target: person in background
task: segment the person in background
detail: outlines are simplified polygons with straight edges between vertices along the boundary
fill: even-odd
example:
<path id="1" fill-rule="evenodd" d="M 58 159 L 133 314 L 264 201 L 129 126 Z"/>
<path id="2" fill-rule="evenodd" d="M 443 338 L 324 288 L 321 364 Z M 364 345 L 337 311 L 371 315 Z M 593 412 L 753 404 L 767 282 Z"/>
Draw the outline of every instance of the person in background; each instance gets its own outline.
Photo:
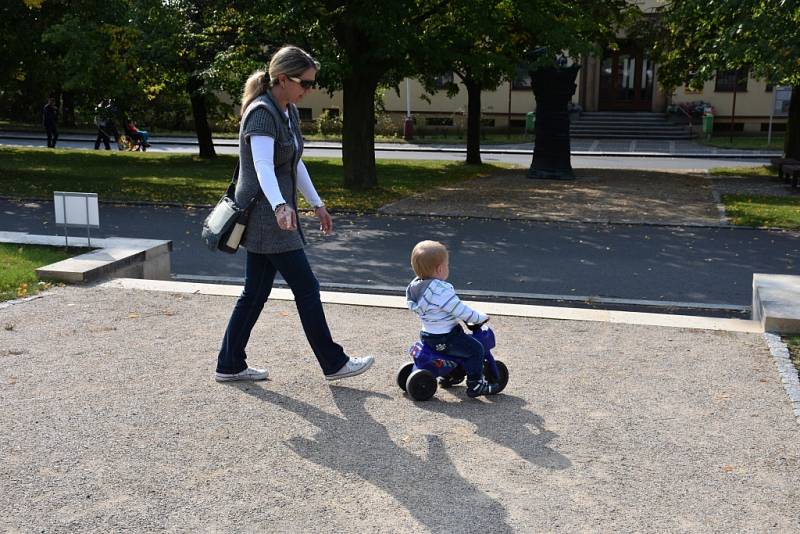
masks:
<path id="1" fill-rule="evenodd" d="M 50 96 L 42 111 L 42 123 L 46 131 L 48 148 L 55 148 L 58 137 L 58 130 L 57 126 L 58 120 L 58 108 L 55 97 Z"/>
<path id="2" fill-rule="evenodd" d="M 150 147 L 149 140 L 149 132 L 144 130 L 137 129 L 135 122 L 129 118 L 126 126 L 131 135 L 139 141 L 143 145 L 146 147 Z"/>

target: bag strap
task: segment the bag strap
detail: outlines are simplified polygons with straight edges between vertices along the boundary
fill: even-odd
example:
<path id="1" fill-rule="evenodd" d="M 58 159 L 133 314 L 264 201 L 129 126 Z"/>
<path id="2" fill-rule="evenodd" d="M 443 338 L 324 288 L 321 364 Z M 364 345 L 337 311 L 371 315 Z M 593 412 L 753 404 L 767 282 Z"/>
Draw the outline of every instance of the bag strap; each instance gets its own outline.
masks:
<path id="1" fill-rule="evenodd" d="M 270 105 L 268 103 L 261 101 L 255 102 L 254 100 L 247 108 L 243 114 L 240 121 L 240 138 L 241 136 L 241 128 L 250 112 L 259 107 L 270 109 Z M 228 187 L 227 195 L 235 199 L 235 188 L 238 181 L 240 166 L 240 157 L 237 161 L 232 178 L 231 183 Z M 244 210 L 246 216 L 250 211 L 256 202 L 262 198 L 266 198 L 259 184 L 258 193 L 250 200 Z"/>

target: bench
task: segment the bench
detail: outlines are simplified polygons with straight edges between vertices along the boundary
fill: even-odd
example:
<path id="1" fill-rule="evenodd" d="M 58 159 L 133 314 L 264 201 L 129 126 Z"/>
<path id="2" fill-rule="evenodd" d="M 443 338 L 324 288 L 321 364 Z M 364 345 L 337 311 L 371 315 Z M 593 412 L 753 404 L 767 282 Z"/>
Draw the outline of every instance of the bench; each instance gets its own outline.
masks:
<path id="1" fill-rule="evenodd" d="M 781 175 L 784 181 L 787 182 L 791 181 L 791 186 L 794 188 L 798 186 L 798 180 L 800 177 L 800 161 L 798 164 L 794 164 L 790 165 L 786 164 L 781 167 Z"/>
<path id="2" fill-rule="evenodd" d="M 800 166 L 800 161 L 793 158 L 773 158 L 768 162 L 778 169 L 778 177 L 785 182 L 792 180 L 792 187 L 797 187 L 797 171 L 794 170 L 794 167 Z"/>

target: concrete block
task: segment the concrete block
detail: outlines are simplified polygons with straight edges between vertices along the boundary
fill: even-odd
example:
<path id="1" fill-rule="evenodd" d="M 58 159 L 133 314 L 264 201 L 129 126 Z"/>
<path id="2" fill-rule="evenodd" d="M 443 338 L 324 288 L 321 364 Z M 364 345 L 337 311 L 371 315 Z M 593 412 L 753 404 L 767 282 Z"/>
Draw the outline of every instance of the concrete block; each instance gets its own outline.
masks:
<path id="1" fill-rule="evenodd" d="M 800 334 L 800 276 L 755 273 L 753 277 L 753 291 L 752 318 L 762 324 L 764 331 L 779 334 Z"/>

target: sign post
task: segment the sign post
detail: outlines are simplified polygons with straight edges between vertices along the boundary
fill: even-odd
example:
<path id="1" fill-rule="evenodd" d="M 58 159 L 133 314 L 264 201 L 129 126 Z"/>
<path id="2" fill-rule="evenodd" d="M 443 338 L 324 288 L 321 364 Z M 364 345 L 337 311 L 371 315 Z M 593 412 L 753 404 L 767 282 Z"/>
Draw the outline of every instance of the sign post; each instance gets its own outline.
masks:
<path id="1" fill-rule="evenodd" d="M 99 218 L 98 199 L 96 193 L 65 192 L 55 191 L 54 197 L 55 221 L 57 225 L 63 226 L 65 234 L 65 243 L 68 248 L 68 228 L 73 227 L 81 228 L 85 227 L 87 232 L 87 239 L 89 247 L 91 247 L 90 234 L 90 228 L 99 228 Z"/>

